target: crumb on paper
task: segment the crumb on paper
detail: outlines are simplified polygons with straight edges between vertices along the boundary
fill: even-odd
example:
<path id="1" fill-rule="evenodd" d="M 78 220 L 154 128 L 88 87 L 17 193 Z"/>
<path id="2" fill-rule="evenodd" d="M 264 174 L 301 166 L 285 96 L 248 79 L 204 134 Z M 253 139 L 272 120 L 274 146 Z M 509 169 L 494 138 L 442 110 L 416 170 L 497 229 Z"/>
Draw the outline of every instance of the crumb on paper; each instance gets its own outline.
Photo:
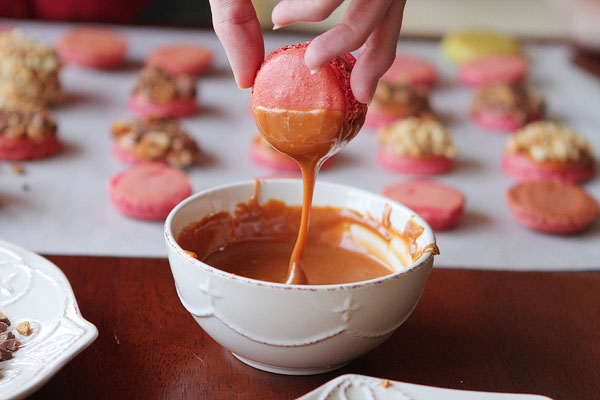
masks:
<path id="1" fill-rule="evenodd" d="M 198 259 L 198 257 L 196 253 L 192 251 L 184 250 L 184 251 L 188 256 L 193 258 Z"/>
<path id="2" fill-rule="evenodd" d="M 20 164 L 16 163 L 12 163 L 11 165 L 11 169 L 14 173 L 19 174 L 24 174 L 25 172 L 25 171 L 24 167 Z"/>
<path id="3" fill-rule="evenodd" d="M 16 331 L 20 334 L 24 336 L 30 336 L 32 332 L 30 323 L 27 321 L 26 321 L 19 323 L 16 327 Z"/>
<path id="4" fill-rule="evenodd" d="M 382 379 L 381 381 L 381 385 L 383 388 L 387 388 L 391 386 L 390 381 L 389 383 L 389 379 Z"/>

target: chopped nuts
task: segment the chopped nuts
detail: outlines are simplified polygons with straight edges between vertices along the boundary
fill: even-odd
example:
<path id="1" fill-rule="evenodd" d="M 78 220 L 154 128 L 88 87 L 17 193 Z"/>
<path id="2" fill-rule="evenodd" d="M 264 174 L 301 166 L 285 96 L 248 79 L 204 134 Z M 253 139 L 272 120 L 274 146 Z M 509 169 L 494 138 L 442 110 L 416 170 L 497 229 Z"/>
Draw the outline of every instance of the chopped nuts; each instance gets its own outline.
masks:
<path id="1" fill-rule="evenodd" d="M 33 105 L 24 103 L 17 105 L 10 105 L 0 106 L 0 135 L 10 139 L 27 139 L 35 141 L 41 141 L 45 137 L 50 135 L 55 136 L 57 129 L 56 123 L 48 111 Z"/>
<path id="2" fill-rule="evenodd" d="M 381 381 L 381 385 L 383 388 L 387 388 L 391 386 L 391 385 L 388 379 L 382 379 Z"/>
<path id="3" fill-rule="evenodd" d="M 1 312 L 0 313 L 0 322 L 1 322 L 9 326 L 10 326 L 10 322 L 6 315 Z"/>
<path id="4" fill-rule="evenodd" d="M 418 157 L 431 155 L 442 156 L 452 158 L 456 156 L 457 151 L 452 142 L 451 136 L 441 123 L 431 119 L 417 118 L 413 117 L 396 122 L 383 128 L 379 132 L 379 140 L 382 146 L 390 149 L 396 154 L 400 156 Z"/>
<path id="5" fill-rule="evenodd" d="M 32 332 L 30 324 L 28 321 L 26 321 L 19 323 L 15 328 L 18 333 L 24 336 L 30 336 Z"/>
<path id="6" fill-rule="evenodd" d="M 514 154 L 521 153 L 525 153 L 532 159 L 537 162 L 551 161 L 566 162 L 577 162 L 588 160 L 592 157 L 592 152 L 590 143 L 583 139 L 575 132 L 567 127 L 557 123 L 546 121 L 542 121 L 529 124 L 520 130 L 516 132 L 508 139 L 507 146 L 507 151 Z"/>
<path id="7" fill-rule="evenodd" d="M 545 105 L 542 99 L 532 90 L 520 85 L 512 85 L 499 83 L 485 86 L 478 89 L 473 100 L 471 111 L 474 114 L 489 111 L 495 111 L 504 114 L 509 114 L 513 115 L 524 122 L 533 118 L 541 117 L 545 110 Z"/>
<path id="8" fill-rule="evenodd" d="M 193 139 L 183 130 L 175 119 L 163 118 L 147 118 L 139 122 L 129 122 L 117 120 L 113 125 L 111 131 L 120 148 L 131 153 L 141 159 L 155 161 L 159 160 L 164 161 L 175 167 L 183 168 L 198 162 L 200 155 L 199 147 Z"/>
<path id="9" fill-rule="evenodd" d="M 60 88 L 58 74 L 62 66 L 57 55 L 52 46 L 43 44 L 25 35 L 18 30 L 14 29 L 10 31 L 0 33 L 0 96 L 3 105 L 12 105 L 24 102 L 45 106 L 59 102 L 63 99 L 64 95 Z"/>
<path id="10" fill-rule="evenodd" d="M 20 348 L 21 344 L 20 340 L 16 340 L 14 334 L 7 329 L 11 324 L 8 318 L 1 311 L 0 313 L 0 361 L 3 361 L 12 359 L 12 354 Z M 15 327 L 18 331 L 19 326 Z"/>
<path id="11" fill-rule="evenodd" d="M 420 91 L 405 85 L 393 85 L 383 81 L 380 81 L 376 89 L 371 105 L 380 112 L 393 114 L 401 118 L 409 117 L 413 116 L 418 117 L 433 116 L 426 93 Z"/>
<path id="12" fill-rule="evenodd" d="M 140 73 L 139 77 L 133 92 L 136 95 L 141 95 L 153 102 L 160 103 L 167 103 L 171 101 L 182 99 L 194 99 L 196 96 L 196 81 L 194 77 L 186 75 L 180 75 L 174 76 L 155 66 L 146 66 Z"/>

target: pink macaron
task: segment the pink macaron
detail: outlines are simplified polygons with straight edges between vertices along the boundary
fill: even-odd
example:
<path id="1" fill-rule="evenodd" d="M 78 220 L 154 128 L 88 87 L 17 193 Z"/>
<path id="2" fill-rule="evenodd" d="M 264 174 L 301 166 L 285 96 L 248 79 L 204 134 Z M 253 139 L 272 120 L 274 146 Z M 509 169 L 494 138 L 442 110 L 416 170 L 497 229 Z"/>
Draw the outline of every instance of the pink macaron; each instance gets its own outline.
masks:
<path id="1" fill-rule="evenodd" d="M 478 86 L 487 85 L 495 83 L 505 83 L 512 84 L 521 83 L 525 77 L 528 71 L 528 63 L 522 56 L 511 54 L 497 54 L 475 59 L 471 61 L 464 63 L 459 66 L 458 75 L 460 82 L 469 86 Z"/>
<path id="2" fill-rule="evenodd" d="M 108 193 L 113 204 L 118 211 L 132 218 L 147 220 L 160 220 L 165 218 L 174 206 L 191 194 L 191 189 L 188 177 L 183 171 L 168 166 L 162 163 L 143 163 L 133 167 L 114 176 L 108 183 Z"/>
<path id="3" fill-rule="evenodd" d="M 521 181 L 546 180 L 568 182 L 581 182 L 590 179 L 594 173 L 594 164 L 592 159 L 588 159 L 582 162 L 555 162 L 549 161 L 540 163 L 533 160 L 525 154 L 520 153 L 514 154 L 506 152 L 502 155 L 501 164 L 502 168 L 506 174 Z"/>
<path id="4" fill-rule="evenodd" d="M 40 142 L 25 138 L 12 139 L 14 138 L 7 138 L 0 135 L 0 160 L 33 160 L 45 158 L 55 154 L 62 148 L 62 142 L 55 136 L 45 136 Z"/>
<path id="5" fill-rule="evenodd" d="M 153 102 L 148 99 L 144 96 L 140 94 L 136 94 L 131 96 L 128 102 L 128 106 L 130 111 L 139 118 L 150 117 L 162 117 L 181 118 L 195 114 L 198 110 L 198 105 L 195 99 L 187 99 L 173 100 L 165 103 Z"/>
<path id="6" fill-rule="evenodd" d="M 387 186 L 382 190 L 382 194 L 390 198 L 403 204 L 417 213 L 435 230 L 440 230 L 447 229 L 456 225 L 460 220 L 464 213 L 465 198 L 463 194 L 457 190 L 445 185 L 428 180 L 412 181 L 392 184 Z"/>
<path id="7" fill-rule="evenodd" d="M 250 159 L 256 164 L 272 170 L 284 172 L 301 172 L 297 162 L 274 149 L 266 147 L 257 140 L 253 140 L 250 147 Z M 334 164 L 335 156 L 326 159 L 319 170 L 330 168 Z"/>
<path id="8" fill-rule="evenodd" d="M 529 88 L 520 85 L 501 83 L 494 83 L 477 88 L 471 108 L 471 119 L 479 126 L 488 131 L 503 132 L 510 132 L 523 127 L 529 123 L 543 118 L 545 111 L 545 102 L 536 92 Z"/>
<path id="9" fill-rule="evenodd" d="M 392 171 L 408 174 L 421 175 L 433 175 L 446 173 L 454 167 L 454 159 L 441 155 L 434 155 L 414 157 L 408 156 L 399 156 L 389 149 L 383 148 L 379 148 L 376 154 L 376 158 L 379 163 L 386 168 Z"/>
<path id="10" fill-rule="evenodd" d="M 568 234 L 581 231 L 591 225 L 598 215 L 599 208 L 597 200 L 580 187 L 570 183 L 546 181 L 533 181 L 520 183 L 510 188 L 506 195 L 506 201 L 515 219 L 521 224 L 531 229 L 546 233 L 559 234 Z"/>
<path id="11" fill-rule="evenodd" d="M 195 45 L 189 44 L 181 44 L 177 45 L 171 45 L 155 49 L 148 54 L 145 62 L 149 65 L 156 66 L 171 74 L 176 75 L 184 74 L 193 75 L 201 75 L 208 71 L 212 65 L 213 60 L 213 56 L 211 51 L 205 48 Z"/>
<path id="12" fill-rule="evenodd" d="M 127 43 L 125 39 L 112 30 L 106 28 L 88 27 L 73 29 L 61 37 L 56 45 L 57 52 L 62 60 L 67 63 L 71 63 L 90 68 L 103 69 L 115 68 L 121 64 L 124 60 L 127 48 Z"/>
<path id="13" fill-rule="evenodd" d="M 391 66 L 381 79 L 391 84 L 399 84 L 408 85 L 414 88 L 429 90 L 434 87 L 437 81 L 437 73 L 435 67 L 425 59 L 417 56 L 405 54 L 397 54 L 395 60 Z"/>

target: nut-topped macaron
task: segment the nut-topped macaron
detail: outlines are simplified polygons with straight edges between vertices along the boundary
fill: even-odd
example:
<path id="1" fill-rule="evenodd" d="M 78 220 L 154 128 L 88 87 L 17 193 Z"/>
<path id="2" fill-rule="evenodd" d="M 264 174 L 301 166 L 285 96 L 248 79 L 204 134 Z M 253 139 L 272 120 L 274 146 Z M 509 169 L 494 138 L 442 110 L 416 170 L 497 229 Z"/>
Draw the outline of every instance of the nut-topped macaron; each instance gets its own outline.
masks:
<path id="1" fill-rule="evenodd" d="M 354 56 L 347 54 L 336 57 L 312 74 L 304 62 L 304 55 L 309 42 L 281 47 L 266 58 L 256 76 L 252 93 L 252 108 L 259 129 L 265 138 L 273 147 L 295 159 L 315 158 L 320 159 L 334 153 L 356 135 L 364 122 L 367 106 L 357 101 L 350 88 L 350 74 L 355 62 Z"/>
<path id="2" fill-rule="evenodd" d="M 183 117 L 191 115 L 196 112 L 198 107 L 196 99 L 197 95 L 196 86 L 196 79 L 188 75 L 172 75 L 158 67 L 148 66 L 141 71 L 128 104 L 130 111 L 140 118 L 147 117 Z"/>
<path id="3" fill-rule="evenodd" d="M 188 167 L 199 162 L 201 153 L 196 141 L 185 132 L 177 120 L 169 118 L 147 117 L 140 121 L 133 122 L 117 120 L 112 125 L 111 132 L 115 140 L 113 147 L 113 155 L 122 161 L 136 164 L 146 161 L 160 161 L 165 162 L 174 167 L 181 168 Z"/>
<path id="4" fill-rule="evenodd" d="M 590 143 L 581 137 L 577 133 L 565 126 L 557 123 L 546 121 L 538 121 L 530 124 L 513 134 L 508 140 L 505 152 L 502 159 L 503 170 L 509 175 L 519 180 L 546 180 L 570 182 L 577 182 L 589 179 L 594 174 L 594 161 Z"/>
<path id="5" fill-rule="evenodd" d="M 543 117 L 545 110 L 545 105 L 542 99 L 532 89 L 519 85 L 512 85 L 501 83 L 480 87 L 476 92 L 471 109 L 471 117 L 475 123 L 487 130 L 495 131 L 508 132 L 513 131 L 522 127 L 528 123 L 539 119 Z"/>
<path id="6" fill-rule="evenodd" d="M 366 125 L 373 128 L 379 128 L 402 119 L 412 117 L 433 117 L 433 113 L 431 109 L 428 97 L 426 92 L 412 86 L 404 84 L 391 84 L 381 79 L 377 87 L 365 121 Z"/>
<path id="7" fill-rule="evenodd" d="M 54 154 L 61 149 L 62 145 L 57 136 L 57 126 L 55 120 L 47 110 L 31 105 L 22 104 L 18 107 L 0 107 L 0 159 L 9 160 L 27 160 L 44 158 Z"/>
<path id="8" fill-rule="evenodd" d="M 412 117 L 392 124 L 380 129 L 378 137 L 380 144 L 376 157 L 381 164 L 388 169 L 398 172 L 413 174 L 438 174 L 446 172 L 452 169 L 457 151 L 453 144 L 450 134 L 441 123 L 432 119 Z"/>

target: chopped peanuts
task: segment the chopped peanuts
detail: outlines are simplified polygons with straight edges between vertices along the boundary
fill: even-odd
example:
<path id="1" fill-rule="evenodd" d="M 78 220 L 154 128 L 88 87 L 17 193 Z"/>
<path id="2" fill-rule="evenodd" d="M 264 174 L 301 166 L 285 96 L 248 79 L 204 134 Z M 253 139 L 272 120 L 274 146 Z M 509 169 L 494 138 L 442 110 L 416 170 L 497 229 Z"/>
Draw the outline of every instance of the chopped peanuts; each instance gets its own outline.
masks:
<path id="1" fill-rule="evenodd" d="M 27 321 L 26 321 L 19 323 L 15 328 L 18 333 L 24 336 L 30 336 L 32 332 L 30 323 Z"/>
<path id="2" fill-rule="evenodd" d="M 525 153 L 532 159 L 537 162 L 551 161 L 566 162 L 578 162 L 588 160 L 593 157 L 590 143 L 582 138 L 575 132 L 567 127 L 557 123 L 546 121 L 541 121 L 529 124 L 520 130 L 516 132 L 508 139 L 507 146 L 507 151 L 514 154 L 521 153 Z"/>
<path id="3" fill-rule="evenodd" d="M 452 142 L 451 136 L 441 123 L 431 119 L 425 118 L 417 118 L 413 117 L 396 122 L 383 128 L 379 132 L 379 140 L 382 146 L 390 149 L 396 154 L 400 156 L 418 157 L 431 155 L 452 158 L 456 157 L 457 151 Z"/>

